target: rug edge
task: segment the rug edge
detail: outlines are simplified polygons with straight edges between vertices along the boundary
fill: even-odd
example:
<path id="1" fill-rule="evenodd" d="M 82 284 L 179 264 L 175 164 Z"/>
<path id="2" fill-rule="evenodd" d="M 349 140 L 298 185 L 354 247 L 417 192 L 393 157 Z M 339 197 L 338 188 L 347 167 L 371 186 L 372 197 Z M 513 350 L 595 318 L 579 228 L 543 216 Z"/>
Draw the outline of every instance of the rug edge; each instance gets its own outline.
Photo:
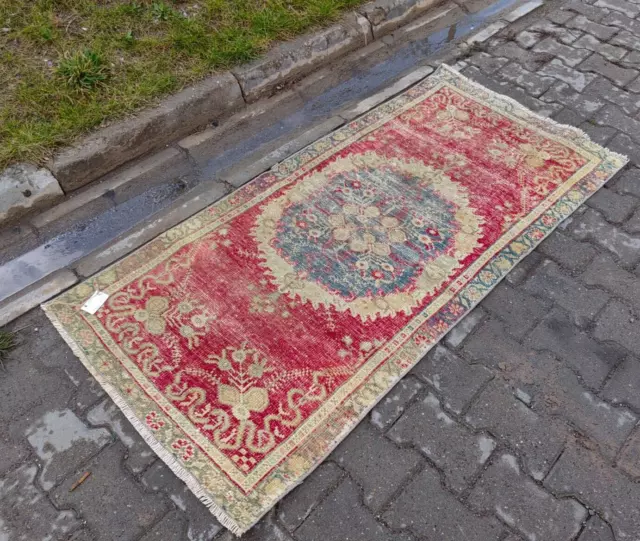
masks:
<path id="1" fill-rule="evenodd" d="M 542 115 L 509 96 L 493 90 L 470 78 L 463 74 L 457 69 L 445 63 L 441 63 L 438 67 L 435 72 L 420 80 L 417 84 L 419 84 L 428 78 L 440 75 L 442 71 L 447 72 L 454 75 L 473 87 L 480 89 L 486 92 L 490 95 L 514 106 L 519 109 L 524 109 L 530 115 L 543 123 L 558 129 L 562 129 L 574 132 L 577 136 L 604 151 L 608 157 L 609 156 L 623 162 L 619 169 L 604 182 L 598 190 L 602 188 L 619 170 L 627 165 L 630 161 L 629 157 L 625 155 L 612 150 L 605 146 L 593 141 L 588 133 L 578 127 L 556 121 L 553 118 Z"/>

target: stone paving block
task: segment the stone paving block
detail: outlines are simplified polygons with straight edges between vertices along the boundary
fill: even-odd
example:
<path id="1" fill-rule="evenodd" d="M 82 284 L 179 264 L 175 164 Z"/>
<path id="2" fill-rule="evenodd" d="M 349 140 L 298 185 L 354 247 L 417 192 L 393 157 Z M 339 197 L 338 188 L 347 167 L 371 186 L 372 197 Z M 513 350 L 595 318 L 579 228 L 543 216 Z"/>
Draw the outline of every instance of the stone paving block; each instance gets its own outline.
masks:
<path id="1" fill-rule="evenodd" d="M 539 98 L 543 101 L 548 102 L 556 102 L 566 106 L 574 110 L 585 117 L 590 117 L 596 112 L 603 107 L 606 103 L 601 97 L 576 91 L 569 84 L 562 82 L 558 82 Z"/>
<path id="2" fill-rule="evenodd" d="M 596 7 L 588 3 L 577 0 L 571 0 L 571 1 L 563 5 L 561 9 L 569 13 L 574 12 L 583 15 L 590 20 L 594 22 L 599 22 L 601 18 L 605 16 L 610 11 L 605 8 Z M 575 16 L 573 15 L 570 17 L 558 24 L 563 24 Z"/>
<path id="3" fill-rule="evenodd" d="M 587 210 L 584 214 L 577 219 L 573 228 L 573 236 L 579 240 L 589 240 L 594 242 L 618 256 L 623 265 L 633 267 L 640 259 L 640 239 L 628 234 L 605 221 L 603 217 L 597 212 L 593 210 Z"/>
<path id="4" fill-rule="evenodd" d="M 623 63 L 628 67 L 634 68 L 636 69 L 640 68 L 640 51 L 631 51 L 622 59 L 622 63 Z"/>
<path id="5" fill-rule="evenodd" d="M 630 115 L 635 115 L 640 108 L 640 96 L 631 92 L 626 91 L 619 88 L 613 84 L 606 77 L 597 77 L 585 90 L 585 94 L 593 95 L 595 97 L 601 97 L 608 101 L 618 106 L 626 113 Z"/>
<path id="6" fill-rule="evenodd" d="M 546 256 L 552 259 L 568 270 L 574 272 L 582 269 L 596 256 L 596 251 L 592 244 L 582 242 L 578 242 L 559 231 L 555 231 L 538 246 L 537 250 Z"/>
<path id="7" fill-rule="evenodd" d="M 170 509 L 165 500 L 155 494 L 146 494 L 132 476 L 121 474 L 121 464 L 125 449 L 120 443 L 107 448 L 82 468 L 67 476 L 64 482 L 52 492 L 52 500 L 56 506 L 66 508 L 72 507 L 80 512 L 99 541 L 111 541 L 115 539 L 122 541 L 136 540 L 163 516 Z M 90 472 L 90 476 L 71 493 L 70 488 L 86 472 Z"/>
<path id="8" fill-rule="evenodd" d="M 607 344 L 600 344 L 573 324 L 567 313 L 560 309 L 554 309 L 536 328 L 527 339 L 526 343 L 531 349 L 548 350 L 566 362 L 574 371 L 580 375 L 587 386 L 593 389 L 599 389 L 611 370 L 621 361 L 625 354 L 623 350 Z"/>
<path id="9" fill-rule="evenodd" d="M 486 316 L 486 312 L 482 307 L 477 306 L 460 321 L 448 332 L 444 340 L 447 346 L 455 348 L 459 346 L 473 330 L 482 320 Z"/>
<path id="10" fill-rule="evenodd" d="M 640 142 L 640 121 L 630 117 L 617 107 L 612 105 L 608 105 L 596 113 L 595 119 L 599 124 L 612 126 L 628 135 L 633 139 Z"/>
<path id="11" fill-rule="evenodd" d="M 532 274 L 524 285 L 524 289 L 533 295 L 543 299 L 554 301 L 570 312 L 577 324 L 585 326 L 602 308 L 610 297 L 607 293 L 599 289 L 593 289 L 587 290 L 584 286 L 567 274 L 554 262 L 547 260 L 542 263 Z"/>
<path id="12" fill-rule="evenodd" d="M 640 234 L 640 208 L 634 212 L 634 213 L 629 220 L 625 223 L 624 228 L 626 231 L 634 235 Z"/>
<path id="13" fill-rule="evenodd" d="M 126 418 L 119 408 L 110 400 L 104 400 L 93 408 L 87 414 L 87 419 L 93 426 L 108 426 L 128 449 L 126 462 L 134 474 L 140 473 L 158 458 L 140 435 Z"/>
<path id="14" fill-rule="evenodd" d="M 506 523 L 530 540 L 565 541 L 574 537 L 581 529 L 583 520 L 587 517 L 587 510 L 575 500 L 558 500 L 537 485 L 521 471 L 516 458 L 509 454 L 503 454 L 486 470 L 470 494 L 469 503 L 486 512 L 492 511 Z"/>
<path id="15" fill-rule="evenodd" d="M 462 74 L 472 79 L 486 87 L 497 92 L 508 96 L 542 116 L 548 117 L 563 108 L 558 104 L 543 102 L 531 96 L 517 86 L 505 81 L 500 82 L 494 78 L 491 78 L 485 75 L 475 66 L 470 66 L 462 70 Z"/>
<path id="16" fill-rule="evenodd" d="M 488 459 L 495 447 L 495 441 L 484 434 L 474 434 L 443 411 L 439 401 L 433 394 L 429 394 L 424 400 L 413 404 L 389 431 L 388 436 L 398 444 L 412 443 L 439 467 L 443 469 L 449 486 L 457 492 L 464 490 L 477 471 Z"/>
<path id="17" fill-rule="evenodd" d="M 577 29 L 592 35 L 598 39 L 604 41 L 608 41 L 619 30 L 615 27 L 607 26 L 606 17 L 601 21 L 602 24 L 591 21 L 582 15 L 578 15 L 573 19 L 564 24 L 569 28 Z"/>
<path id="18" fill-rule="evenodd" d="M 368 423 L 364 422 L 359 424 L 353 432 L 349 434 L 333 453 L 332 458 L 352 475 L 364 491 L 364 503 L 374 512 L 378 512 L 391 496 L 416 469 L 423 462 L 419 453 L 411 449 L 398 448 L 383 435 Z"/>
<path id="19" fill-rule="evenodd" d="M 621 47 L 619 47 L 606 43 L 601 42 L 589 34 L 586 34 L 580 38 L 571 45 L 576 48 L 583 49 L 598 53 L 608 60 L 611 61 L 619 61 L 627 54 L 627 50 Z"/>
<path id="20" fill-rule="evenodd" d="M 29 454 L 29 449 L 20 442 L 11 441 L 9 435 L 0 429 L 0 475 L 16 466 L 27 458 Z"/>
<path id="21" fill-rule="evenodd" d="M 450 494 L 442 488 L 438 474 L 428 467 L 417 475 L 398 497 L 392 503 L 383 516 L 383 520 L 393 528 L 402 529 L 409 528 L 417 535 L 430 541 L 450 541 L 454 540 L 475 541 L 497 541 L 503 529 L 495 518 L 475 515 Z"/>
<path id="22" fill-rule="evenodd" d="M 4 541 L 34 541 L 38 540 L 55 541 L 66 539 L 69 532 L 81 525 L 80 521 L 76 519 L 73 511 L 69 510 L 60 511 L 55 508 L 44 494 L 36 488 L 37 465 L 32 464 L 26 464 L 11 472 L 0 480 L 0 538 Z"/>
<path id="23" fill-rule="evenodd" d="M 86 528 L 81 529 L 83 530 L 79 530 L 73 533 L 71 537 L 67 541 L 95 541 L 95 536 Z M 169 539 L 168 541 L 173 541 Z"/>
<path id="24" fill-rule="evenodd" d="M 611 25 L 627 31 L 631 33 L 636 34 L 640 33 L 640 21 L 630 18 L 619 12 L 611 11 L 602 19 L 601 23 L 605 25 Z"/>
<path id="25" fill-rule="evenodd" d="M 358 489 L 354 482 L 346 478 L 329 496 L 317 506 L 311 514 L 296 531 L 296 538 L 300 541 L 325 541 L 331 539 L 347 539 L 351 541 L 370 541 L 374 539 L 378 541 L 395 541 L 397 537 L 376 521 L 373 515 L 362 506 Z M 266 539 L 279 539 L 276 535 Z"/>
<path id="26" fill-rule="evenodd" d="M 561 124 L 569 125 L 574 126 L 579 126 L 585 121 L 585 117 L 582 116 L 569 108 L 565 108 L 557 114 L 552 117 L 557 122 Z"/>
<path id="27" fill-rule="evenodd" d="M 586 122 L 579 126 L 588 136 L 589 136 L 591 140 L 603 146 L 607 146 L 608 142 L 618 133 L 614 128 L 602 126 L 599 126 Z"/>
<path id="28" fill-rule="evenodd" d="M 563 44 L 551 37 L 547 37 L 538 43 L 532 50 L 535 52 L 550 54 L 558 58 L 569 66 L 575 66 L 579 64 L 591 54 L 589 51 L 583 49 L 579 49 L 569 46 Z"/>
<path id="29" fill-rule="evenodd" d="M 640 479 L 640 427 L 636 427 L 622 449 L 617 459 L 617 466 L 633 477 L 634 477 L 636 481 Z"/>
<path id="30" fill-rule="evenodd" d="M 521 47 L 526 49 L 530 49 L 532 47 L 542 39 L 543 39 L 543 34 L 526 30 L 518 33 L 514 38 L 516 43 Z"/>
<path id="31" fill-rule="evenodd" d="M 546 300 L 533 297 L 521 290 L 512 287 L 507 284 L 500 284 L 484 299 L 482 304 L 488 311 L 502 320 L 508 332 L 517 339 L 523 338 L 544 316 L 550 308 L 552 303 Z"/>
<path id="32" fill-rule="evenodd" d="M 474 334 L 466 345 L 464 351 L 469 358 L 480 361 L 487 365 L 497 368 L 505 379 L 518 387 L 523 386 L 533 395 L 534 402 L 533 407 L 534 411 L 564 418 L 598 444 L 605 456 L 613 457 L 623 444 L 636 421 L 636 417 L 625 408 L 614 408 L 585 389 L 571 369 L 549 354 L 531 352 L 509 337 L 500 323 L 494 320 L 488 320 Z"/>
<path id="33" fill-rule="evenodd" d="M 208 509 L 187 487 L 181 480 L 177 478 L 163 462 L 158 460 L 145 471 L 142 477 L 142 484 L 149 490 L 156 492 L 161 491 L 167 494 L 176 507 L 186 513 L 188 520 L 187 537 L 188 541 L 208 541 L 222 530 L 222 526 Z"/>
<path id="34" fill-rule="evenodd" d="M 640 165 L 640 144 L 633 141 L 630 137 L 623 133 L 619 133 L 608 143 L 608 148 L 623 155 L 627 156 L 632 164 Z"/>
<path id="35" fill-rule="evenodd" d="M 179 511 L 175 510 L 168 514 L 138 541 L 183 541 L 185 538 L 186 524 L 184 518 Z M 209 539 L 204 541 L 210 541 Z"/>
<path id="36" fill-rule="evenodd" d="M 524 405 L 502 381 L 494 380 L 483 391 L 467 413 L 466 419 L 474 428 L 487 430 L 499 438 L 506 440 L 524 459 L 526 469 L 535 480 L 542 480 L 553 463 L 562 450 L 566 437 L 566 429 L 551 419 L 541 416 Z"/>
<path id="37" fill-rule="evenodd" d="M 588 521 L 583 531 L 577 541 L 616 541 L 611 530 L 610 526 L 597 516 L 592 516 Z"/>
<path id="38" fill-rule="evenodd" d="M 636 417 L 624 408 L 614 408 L 591 393 L 585 390 L 571 371 L 564 369 L 559 369 L 553 376 L 548 378 L 545 384 L 544 396 L 536 408 L 553 415 L 559 415 L 573 423 L 576 427 L 599 445 L 602 453 L 606 456 L 612 458 L 622 446 L 636 422 Z"/>
<path id="39" fill-rule="evenodd" d="M 637 78 L 637 79 L 627 85 L 627 90 L 628 90 L 635 93 L 640 93 L 640 77 Z"/>
<path id="40" fill-rule="evenodd" d="M 578 29 L 571 29 L 564 25 L 557 25 L 548 20 L 542 19 L 527 27 L 529 32 L 538 32 L 544 35 L 551 35 L 561 42 L 568 45 L 572 43 L 581 36 L 584 34 Z"/>
<path id="41" fill-rule="evenodd" d="M 516 286 L 524 282 L 532 271 L 540 264 L 543 259 L 538 252 L 532 252 L 523 259 L 507 274 L 505 281 L 510 284 Z"/>
<path id="42" fill-rule="evenodd" d="M 492 373 L 482 365 L 477 364 L 473 365 L 468 363 L 457 355 L 438 344 L 424 359 L 419 362 L 413 370 L 414 374 L 423 379 L 433 386 L 443 398 L 445 406 L 450 410 L 458 414 L 462 412 L 465 407 L 472 399 L 487 381 L 493 377 Z"/>
<path id="43" fill-rule="evenodd" d="M 531 72 L 534 72 L 552 58 L 549 53 L 534 53 L 530 50 L 527 50 L 520 47 L 514 41 L 507 41 L 491 49 L 491 54 L 495 57 L 512 59 L 518 65 Z"/>
<path id="44" fill-rule="evenodd" d="M 561 26 L 576 15 L 570 11 L 567 11 L 568 7 L 564 6 L 560 9 L 556 9 L 556 10 L 546 14 L 546 18 L 547 18 L 552 22 Z M 577 2 L 570 2 L 571 5 L 576 4 L 583 5 Z"/>
<path id="45" fill-rule="evenodd" d="M 575 91 L 582 92 L 588 84 L 594 80 L 595 76 L 594 74 L 581 72 L 567 66 L 561 61 L 561 60 L 556 59 L 552 60 L 536 73 L 540 76 L 548 76 L 544 78 L 554 78 L 564 82 L 571 86 Z"/>
<path id="46" fill-rule="evenodd" d="M 633 352 L 639 351 L 640 345 L 640 323 L 633 311 L 619 301 L 613 300 L 600 315 L 597 322 L 595 330 L 595 336 L 600 340 L 613 340 Z"/>
<path id="47" fill-rule="evenodd" d="M 618 11 L 631 18 L 637 17 L 640 12 L 640 8 L 637 4 L 623 0 L 597 0 L 593 5 L 598 7 L 612 9 L 610 10 Z"/>
<path id="48" fill-rule="evenodd" d="M 531 95 L 535 97 L 542 95 L 555 81 L 550 77 L 542 77 L 538 74 L 533 73 L 528 71 L 517 64 L 512 62 L 501 69 L 499 72 L 500 77 L 518 85 L 523 88 Z"/>
<path id="49" fill-rule="evenodd" d="M 278 518 L 283 525 L 291 532 L 300 526 L 309 515 L 318 503 L 338 482 L 343 476 L 343 471 L 332 462 L 324 462 L 305 479 L 304 482 L 282 500 L 278 505 Z"/>
<path id="50" fill-rule="evenodd" d="M 252 528 L 241 537 L 242 541 L 294 541 L 292 537 L 288 534 L 276 520 L 273 512 L 269 512 Z M 240 539 L 229 531 L 225 531 L 222 535 L 215 538 L 215 541 L 234 541 Z"/>
<path id="51" fill-rule="evenodd" d="M 484 73 L 489 75 L 497 71 L 509 62 L 509 58 L 498 57 L 482 52 L 474 55 L 468 59 L 469 63 L 476 66 Z"/>
<path id="52" fill-rule="evenodd" d="M 637 504 L 640 499 L 640 485 L 629 480 L 617 469 L 611 466 L 595 452 L 576 445 L 571 445 L 564 452 L 544 482 L 544 486 L 558 495 L 574 495 L 594 510 L 612 526 L 616 539 L 632 541 L 640 531 L 640 508 Z"/>
<path id="53" fill-rule="evenodd" d="M 621 173 L 621 175 L 617 176 L 613 189 L 624 195 L 631 195 L 640 198 L 640 169 L 634 167 L 626 170 Z"/>
<path id="54" fill-rule="evenodd" d="M 420 391 L 424 385 L 414 377 L 409 376 L 402 379 L 396 385 L 385 397 L 382 401 L 377 404 L 371 413 L 371 421 L 373 425 L 382 430 L 389 428 L 402 414 L 405 410 L 408 404 Z"/>
<path id="55" fill-rule="evenodd" d="M 601 254 L 588 266 L 586 270 L 581 276 L 582 281 L 588 285 L 599 286 L 607 289 L 614 294 L 624 299 L 639 311 L 640 309 L 640 282 L 637 276 L 621 268 L 614 262 L 612 257 L 606 254 Z"/>
<path id="56" fill-rule="evenodd" d="M 633 69 L 624 68 L 610 62 L 601 55 L 594 53 L 585 60 L 578 66 L 580 70 L 594 72 L 607 78 L 617 85 L 622 87 L 633 80 L 638 76 L 639 72 Z"/>
<path id="57" fill-rule="evenodd" d="M 42 462 L 42 469 L 39 479 L 40 483 L 45 490 L 50 490 L 68 474 L 74 470 L 105 446 L 113 440 L 107 430 L 103 428 L 88 428 L 71 410 L 50 411 L 38 419 L 27 429 L 25 436 L 39 458 Z"/>

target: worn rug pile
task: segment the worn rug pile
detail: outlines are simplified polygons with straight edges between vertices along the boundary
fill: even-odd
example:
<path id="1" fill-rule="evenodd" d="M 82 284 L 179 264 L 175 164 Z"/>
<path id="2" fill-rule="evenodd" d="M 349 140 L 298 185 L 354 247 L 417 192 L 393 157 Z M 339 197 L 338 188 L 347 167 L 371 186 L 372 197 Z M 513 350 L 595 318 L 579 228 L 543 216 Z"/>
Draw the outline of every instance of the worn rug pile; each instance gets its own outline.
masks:
<path id="1" fill-rule="evenodd" d="M 133 254 L 45 305 L 45 310 L 59 332 L 155 451 L 228 528 L 238 534 L 247 530 L 284 495 L 302 481 L 392 387 L 531 250 L 626 163 L 626 159 L 591 142 L 582 132 L 536 115 L 515 102 L 475 84 L 444 65 L 438 71 L 398 97 L 323 138 L 219 202 L 163 234 Z"/>

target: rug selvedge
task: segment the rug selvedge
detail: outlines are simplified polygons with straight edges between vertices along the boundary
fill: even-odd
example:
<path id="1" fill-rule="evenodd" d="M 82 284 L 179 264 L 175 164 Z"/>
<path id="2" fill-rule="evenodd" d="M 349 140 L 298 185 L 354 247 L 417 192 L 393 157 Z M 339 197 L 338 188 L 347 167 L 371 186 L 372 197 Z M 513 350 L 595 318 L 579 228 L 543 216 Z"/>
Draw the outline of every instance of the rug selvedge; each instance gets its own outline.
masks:
<path id="1" fill-rule="evenodd" d="M 515 102 L 472 83 L 445 66 L 407 92 L 304 149 L 227 198 L 154 239 L 138 251 L 47 304 L 44 309 L 68 343 L 153 448 L 228 527 L 238 534 L 246 530 L 283 496 L 307 476 L 371 408 L 449 329 L 481 300 L 522 258 L 625 164 L 626 159 L 595 144 L 575 128 L 558 125 L 527 110 Z M 163 296 L 148 295 L 143 306 L 117 302 L 118 293 L 167 260 L 166 276 L 190 268 L 189 256 L 174 261 L 172 256 L 207 235 L 213 251 L 231 240 L 226 224 L 303 177 L 325 160 L 412 108 L 445 86 L 575 151 L 586 163 L 530 213 L 513 223 L 508 231 L 419 313 L 413 315 L 391 339 L 377 343 L 374 337 L 366 342 L 370 350 L 357 352 L 363 360 L 351 376 L 328 396 L 308 396 L 322 404 L 295 427 L 292 433 L 257 461 L 250 451 L 236 459 L 220 451 L 149 379 L 161 376 L 163 359 L 152 358 L 153 352 L 140 351 L 139 340 L 122 327 L 117 342 L 98 317 L 77 310 L 97 288 L 110 294 L 113 308 L 132 311 L 127 316 L 149 335 L 161 336 L 169 323 L 179 329 L 186 348 L 196 349 L 216 321 L 208 305 L 185 297 L 173 308 Z M 277 300 L 294 298 L 317 307 L 333 306 L 336 313 L 343 311 L 368 321 L 411 311 L 437 284 L 438 277 L 410 276 L 423 290 L 416 298 L 388 286 L 389 300 L 374 306 L 370 299 L 359 305 L 344 296 L 347 286 L 366 292 L 366 283 L 327 283 L 325 289 L 286 278 L 302 268 L 309 276 L 317 259 L 283 262 L 277 248 L 306 253 L 290 227 L 280 247 L 274 245 L 274 226 L 262 216 L 253 229 L 266 254 L 261 268 L 278 286 Z M 362 265 L 383 264 L 393 242 L 402 243 L 420 232 L 398 228 L 401 219 L 389 215 L 388 203 L 372 196 L 378 205 L 358 205 L 345 198 L 346 213 L 329 204 L 323 227 L 352 248 L 350 254 L 375 254 Z M 219 384 L 218 399 L 240 424 L 268 407 L 268 396 L 249 380 L 260 381 L 270 360 L 244 340 L 215 354 L 211 364 L 247 384 Z M 452 187 L 435 209 L 445 217 L 454 216 L 465 197 Z M 290 309 L 275 308 L 268 294 L 257 292 L 256 313 L 273 309 L 282 320 Z M 425 176 L 424 164 L 391 163 L 401 175 Z M 464 120 L 442 118 L 442 130 L 465 137 Z M 281 220 L 283 211 L 276 198 L 267 219 Z M 472 229 L 461 239 L 471 253 L 476 247 Z M 546 158 L 533 150 L 525 156 L 533 165 Z M 441 235 L 427 241 L 446 250 L 446 239 Z M 349 176 L 349 166 L 342 163 L 331 174 Z M 382 211 L 388 219 L 376 230 L 369 219 L 378 219 Z M 483 219 L 465 214 L 476 229 Z M 451 258 L 444 258 L 443 272 L 451 271 Z M 142 370 L 130 356 L 145 357 Z M 452 227 L 444 232 L 451 237 L 461 232 Z M 248 358 L 253 376 L 244 367 Z M 373 269 L 383 274 L 388 265 Z M 380 161 L 371 172 L 386 166 Z M 451 179 L 441 178 L 447 186 Z"/>

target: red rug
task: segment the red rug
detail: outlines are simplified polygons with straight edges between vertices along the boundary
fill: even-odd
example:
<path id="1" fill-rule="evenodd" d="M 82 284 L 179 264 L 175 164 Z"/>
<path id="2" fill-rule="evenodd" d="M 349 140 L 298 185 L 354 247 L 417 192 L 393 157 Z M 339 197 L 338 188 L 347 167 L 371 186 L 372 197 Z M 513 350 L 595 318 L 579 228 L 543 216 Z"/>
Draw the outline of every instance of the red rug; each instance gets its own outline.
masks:
<path id="1" fill-rule="evenodd" d="M 536 245 L 626 163 L 624 158 L 598 146 L 576 129 L 555 124 L 443 67 L 417 86 L 317 142 L 218 203 L 153 240 L 137 252 L 52 301 L 45 308 L 54 325 L 151 446 L 231 530 L 241 534 L 312 471 L 393 385 Z M 93 315 L 81 308 L 97 289 L 109 297 Z"/>

